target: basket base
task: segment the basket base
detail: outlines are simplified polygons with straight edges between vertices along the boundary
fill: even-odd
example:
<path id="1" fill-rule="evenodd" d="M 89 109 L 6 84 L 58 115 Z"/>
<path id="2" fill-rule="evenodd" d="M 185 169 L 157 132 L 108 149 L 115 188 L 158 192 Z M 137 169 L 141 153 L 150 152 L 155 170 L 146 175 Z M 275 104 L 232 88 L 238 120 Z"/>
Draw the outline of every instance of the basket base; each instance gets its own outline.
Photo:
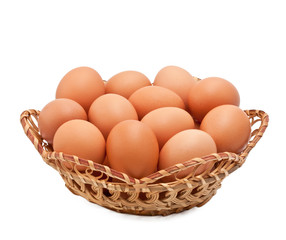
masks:
<path id="1" fill-rule="evenodd" d="M 167 216 L 171 214 L 178 213 L 191 209 L 195 207 L 200 207 L 204 205 L 216 194 L 216 190 L 215 190 L 209 194 L 207 198 L 203 201 L 199 203 L 191 204 L 187 206 L 183 207 L 178 207 L 170 206 L 169 208 L 159 209 L 161 208 L 155 209 L 149 209 L 147 210 L 140 207 L 129 207 L 118 204 L 118 206 L 108 204 L 108 201 L 107 203 L 100 201 L 99 201 L 92 197 L 90 198 L 87 197 L 86 193 L 81 191 L 78 187 L 79 186 L 73 186 L 73 187 L 66 183 L 65 185 L 73 194 L 84 197 L 86 199 L 90 202 L 101 206 L 113 211 L 120 213 L 135 215 L 148 216 Z"/>

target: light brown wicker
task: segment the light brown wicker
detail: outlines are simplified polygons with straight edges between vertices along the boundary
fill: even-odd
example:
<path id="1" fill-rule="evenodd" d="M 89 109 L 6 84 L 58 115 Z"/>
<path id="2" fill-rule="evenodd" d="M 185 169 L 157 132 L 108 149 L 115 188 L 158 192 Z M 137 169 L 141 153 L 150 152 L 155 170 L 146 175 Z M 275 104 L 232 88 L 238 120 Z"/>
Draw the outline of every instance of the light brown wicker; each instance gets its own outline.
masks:
<path id="1" fill-rule="evenodd" d="M 27 110 L 22 113 L 20 118 L 24 131 L 46 163 L 58 171 L 65 182 L 66 187 L 73 193 L 81 196 L 92 202 L 121 213 L 127 213 L 141 215 L 168 215 L 172 213 L 177 213 L 195 207 L 203 206 L 207 202 L 215 195 L 218 188 L 220 188 L 222 180 L 231 173 L 242 166 L 251 150 L 261 138 L 268 124 L 269 118 L 265 112 L 258 110 L 246 110 L 245 112 L 248 116 L 252 126 L 252 136 L 247 146 L 239 155 L 227 152 L 209 155 L 201 158 L 196 158 L 154 173 L 149 176 L 142 179 L 135 179 L 108 167 L 94 162 L 59 152 L 54 152 L 51 146 L 41 137 L 37 126 L 37 122 L 39 111 L 35 110 Z M 162 182 L 160 179 L 171 174 L 175 175 L 179 172 L 191 167 L 195 168 L 207 162 L 211 162 L 207 170 L 202 174 L 198 176 L 189 176 L 171 183 Z M 64 161 L 76 163 L 74 169 L 68 170 L 63 163 Z M 87 166 L 86 172 L 79 172 L 76 165 L 82 165 Z"/>

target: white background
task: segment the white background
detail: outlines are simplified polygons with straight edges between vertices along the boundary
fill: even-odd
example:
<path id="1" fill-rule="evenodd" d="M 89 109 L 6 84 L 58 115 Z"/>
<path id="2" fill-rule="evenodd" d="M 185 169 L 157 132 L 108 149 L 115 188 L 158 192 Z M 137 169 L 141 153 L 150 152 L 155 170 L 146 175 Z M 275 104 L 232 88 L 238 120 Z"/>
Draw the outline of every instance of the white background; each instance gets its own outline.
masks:
<path id="1" fill-rule="evenodd" d="M 262 1 L 176 1 L 158 0 L 130 1 L 124 0 L 114 1 L 0 1 L 0 28 L 1 134 L 1 165 L 0 178 L 1 188 L 0 221 L 0 239 L 166 239 L 285 239 L 285 169 L 286 165 L 285 152 L 285 65 L 286 48 L 285 25 L 286 19 L 285 8 L 282 0 Z M 89 66 L 97 70 L 105 80 L 123 70 L 134 70 L 141 71 L 152 80 L 160 69 L 168 65 L 176 65 L 186 69 L 195 76 L 202 78 L 213 76 L 222 77 L 232 82 L 240 92 L 242 109 L 262 109 L 270 115 L 270 124 L 264 136 L 250 154 L 244 166 L 225 179 L 216 196 L 205 206 L 167 217 L 143 217 L 119 214 L 90 203 L 83 198 L 73 195 L 65 188 L 64 183 L 57 172 L 44 163 L 24 133 L 19 121 L 20 113 L 28 108 L 42 109 L 45 104 L 54 99 L 57 85 L 65 73 L 77 66 Z"/>

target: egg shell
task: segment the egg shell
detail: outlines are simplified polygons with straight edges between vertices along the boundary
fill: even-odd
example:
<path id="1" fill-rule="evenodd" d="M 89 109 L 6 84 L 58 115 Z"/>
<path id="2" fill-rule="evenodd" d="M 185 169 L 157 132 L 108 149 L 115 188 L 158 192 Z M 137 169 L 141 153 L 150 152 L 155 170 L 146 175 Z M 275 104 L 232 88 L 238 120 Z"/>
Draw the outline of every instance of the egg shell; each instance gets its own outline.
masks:
<path id="1" fill-rule="evenodd" d="M 53 144 L 54 135 L 58 128 L 64 123 L 70 120 L 77 119 L 87 120 L 87 115 L 85 111 L 80 104 L 72 100 L 62 98 L 64 99 L 57 99 L 50 102 L 42 109 L 39 115 L 38 123 L 39 129 L 41 135 L 49 144 Z"/>
<path id="2" fill-rule="evenodd" d="M 136 111 L 132 104 L 125 98 L 117 94 L 105 94 L 95 100 L 92 104 L 90 108 L 88 113 L 88 117 L 89 121 L 99 128 L 105 138 L 106 139 L 111 129 L 117 124 L 122 121 L 127 120 L 138 120 L 138 116 Z"/>
<path id="3" fill-rule="evenodd" d="M 187 106 L 188 104 L 188 95 L 191 88 L 193 86 L 196 84 L 196 81 L 191 74 L 184 69 L 176 66 L 167 66 L 160 70 L 155 77 L 153 85 L 155 86 L 159 86 L 167 88 L 173 91 L 179 95 L 183 100 L 185 105 Z"/>
<path id="4" fill-rule="evenodd" d="M 208 112 L 212 109 L 218 106 L 228 104 L 239 106 L 240 102 L 240 97 L 238 92 L 234 85 L 228 81 L 224 79 L 216 77 L 210 77 L 199 81 L 190 89 L 188 99 L 188 107 L 192 116 L 200 122 Z"/>
<path id="5" fill-rule="evenodd" d="M 56 98 L 68 98 L 73 100 L 77 102 L 84 108 L 87 113 L 90 106 L 95 99 L 105 93 L 105 86 L 103 81 L 101 77 L 98 72 L 91 68 L 87 67 L 79 67 L 70 71 L 63 77 L 58 86 L 56 92 Z"/>
<path id="6" fill-rule="evenodd" d="M 190 130 L 185 130 L 178 133 L 168 140 L 161 150 L 160 153 L 159 160 L 158 169 L 161 170 L 179 163 L 183 163 L 194 158 L 201 157 L 217 152 L 216 144 L 210 135 L 200 130 L 194 129 L 188 129 Z M 190 174 L 199 175 L 206 171 L 210 163 L 201 165 L 197 168 L 194 174 L 195 167 L 191 167 L 178 173 L 176 178 L 184 178 Z M 171 175 L 163 179 L 165 181 L 175 181 L 175 176 Z"/>
<path id="7" fill-rule="evenodd" d="M 129 99 L 129 100 L 135 108 L 138 114 L 138 116 L 140 120 L 148 113 L 158 108 L 165 107 L 177 107 L 185 110 L 185 106 L 183 101 L 177 94 L 170 90 L 169 89 L 157 86 L 148 86 L 139 89 L 132 94 Z"/>
<path id="8" fill-rule="evenodd" d="M 62 152 L 66 154 L 74 155 L 81 158 L 94 161 L 94 162 L 102 164 L 104 160 L 105 156 L 105 141 L 103 136 L 97 127 L 96 127 L 91 123 L 87 121 L 81 120 L 70 120 L 59 127 L 55 134 L 54 139 L 54 150 L 58 152 Z M 77 170 L 82 171 L 87 168 L 83 166 L 79 166 Z M 65 163 L 65 167 L 69 168 L 73 167 L 69 163 Z"/>
<path id="9" fill-rule="evenodd" d="M 200 129 L 210 134 L 216 143 L 218 152 L 228 152 L 239 153 L 244 149 L 248 142 L 250 137 L 251 131 L 251 125 L 249 120 L 246 114 L 239 107 L 232 105 L 223 105 L 215 108 L 210 111 L 205 117 L 201 123 Z"/>
<path id="10" fill-rule="evenodd" d="M 173 136 L 177 133 L 187 129 L 191 129 L 194 128 L 194 122 L 192 116 L 186 111 L 180 108 L 172 107 L 165 107 L 159 108 L 154 110 L 150 112 L 142 118 L 141 122 L 145 123 L 152 129 L 156 136 L 159 144 L 160 150 L 166 142 Z"/>
<path id="11" fill-rule="evenodd" d="M 150 86 L 151 84 L 150 80 L 143 74 L 139 72 L 135 71 L 124 71 L 117 74 L 110 78 L 106 84 L 106 93 L 113 93 L 118 94 L 128 99 L 134 92 L 140 88 L 147 86 Z"/>
<path id="12" fill-rule="evenodd" d="M 109 161 L 110 167 L 118 171 L 125 173 L 130 176 L 139 179 L 148 175 L 156 171 L 158 162 L 159 150 L 158 143 L 155 135 L 151 129 L 145 124 L 139 121 L 133 120 L 125 120 L 125 121 L 118 123 L 111 131 L 107 139 L 106 148 L 107 156 Z"/>

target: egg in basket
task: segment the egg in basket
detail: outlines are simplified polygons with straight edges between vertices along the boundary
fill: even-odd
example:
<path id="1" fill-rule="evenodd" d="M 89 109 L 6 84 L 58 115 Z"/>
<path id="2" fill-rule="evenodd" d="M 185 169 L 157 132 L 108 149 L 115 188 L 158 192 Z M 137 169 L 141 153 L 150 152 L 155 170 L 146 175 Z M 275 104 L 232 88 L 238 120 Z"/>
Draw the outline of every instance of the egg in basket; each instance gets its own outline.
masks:
<path id="1" fill-rule="evenodd" d="M 168 66 L 159 71 L 152 84 L 144 74 L 134 71 L 126 71 L 115 75 L 105 83 L 94 69 L 87 67 L 79 67 L 68 72 L 59 83 L 56 93 L 56 99 L 47 104 L 41 111 L 33 110 L 24 111 L 21 116 L 21 123 L 26 134 L 46 163 L 56 169 L 62 177 L 68 189 L 92 202 L 119 212 L 143 215 L 166 215 L 203 205 L 215 194 L 223 179 L 242 165 L 251 150 L 262 136 L 268 124 L 268 114 L 259 110 L 240 110 L 239 105 L 240 101 L 237 89 L 229 82 L 222 78 L 212 77 L 200 80 L 194 77 L 185 70 L 175 66 Z"/>

